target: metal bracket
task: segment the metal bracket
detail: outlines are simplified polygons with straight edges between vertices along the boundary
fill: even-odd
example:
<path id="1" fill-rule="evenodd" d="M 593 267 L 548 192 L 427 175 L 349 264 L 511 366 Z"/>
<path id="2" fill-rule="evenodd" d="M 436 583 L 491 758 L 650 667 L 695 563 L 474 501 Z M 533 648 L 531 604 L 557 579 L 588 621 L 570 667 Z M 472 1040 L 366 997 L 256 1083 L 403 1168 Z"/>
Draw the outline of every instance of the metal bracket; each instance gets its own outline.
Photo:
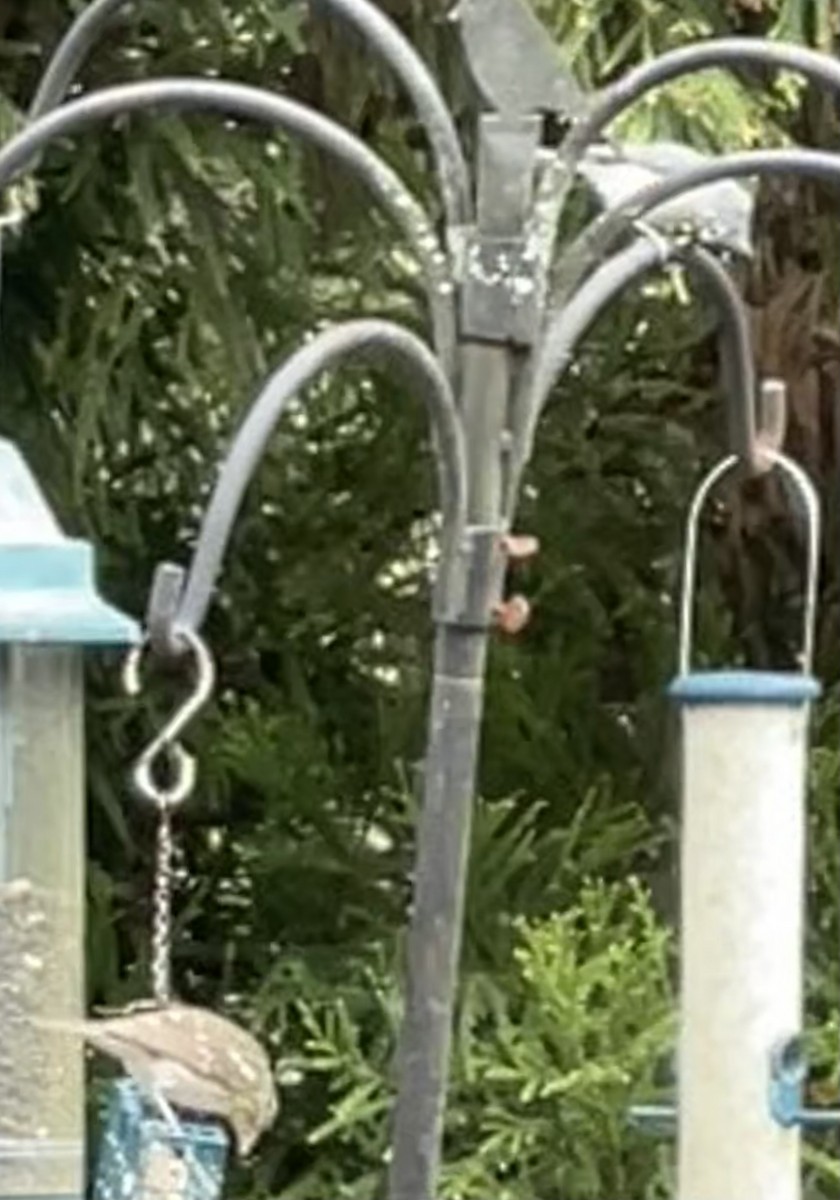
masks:
<path id="1" fill-rule="evenodd" d="M 774 1120 L 785 1129 L 797 1127 L 814 1130 L 836 1128 L 840 1123 L 840 1109 L 816 1109 L 804 1107 L 803 1090 L 808 1069 L 801 1038 L 796 1036 L 783 1042 L 772 1051 L 771 1058 L 769 1097 L 770 1112 Z"/>
<path id="2" fill-rule="evenodd" d="M 461 331 L 466 338 L 498 343 L 533 344 L 539 331 L 539 283 L 540 257 L 533 237 L 526 232 L 532 211 L 537 168 L 541 160 L 541 120 L 538 116 L 506 117 L 485 115 L 480 121 L 477 226 L 471 230 L 463 263 Z"/>
<path id="3" fill-rule="evenodd" d="M 629 1109 L 628 1116 L 630 1123 L 644 1132 L 656 1136 L 674 1136 L 677 1129 L 677 1108 L 673 1105 L 651 1105 L 634 1105 Z"/>
<path id="4" fill-rule="evenodd" d="M 148 601 L 145 622 L 150 645 L 154 653 L 162 658 L 172 658 L 182 654 L 187 647 L 173 638 L 173 628 L 183 594 L 186 572 L 181 566 L 163 561 L 156 568 Z"/>
<path id="5" fill-rule="evenodd" d="M 463 310 L 463 329 L 466 336 L 480 340 L 496 341 L 501 340 L 524 346 L 532 344 L 536 337 L 539 321 L 539 260 L 534 244 L 523 237 L 484 237 L 474 230 L 468 245 L 464 269 Z"/>
<path id="6" fill-rule="evenodd" d="M 788 408 L 787 385 L 783 380 L 772 378 L 762 380 L 758 400 L 757 423 L 757 438 L 764 456 L 769 452 L 782 453 L 787 433 L 789 412 Z M 772 468 L 772 461 L 768 459 L 765 465 L 768 470 Z"/>
<path id="7" fill-rule="evenodd" d="M 465 530 L 459 546 L 455 549 L 449 568 L 440 579 L 435 595 L 433 613 L 435 622 L 478 630 L 488 628 L 493 624 L 495 604 L 500 594 L 507 563 L 500 529 L 488 526 L 469 526 Z"/>
<path id="8" fill-rule="evenodd" d="M 803 1100 L 804 1085 L 807 1074 L 807 1066 L 801 1037 L 793 1037 L 782 1042 L 771 1052 L 769 1087 L 769 1107 L 772 1118 L 784 1129 L 800 1128 L 809 1130 L 832 1129 L 840 1127 L 840 1109 L 805 1107 Z M 677 1109 L 675 1105 L 633 1105 L 628 1112 L 629 1123 L 652 1135 L 667 1136 L 677 1133 Z"/>

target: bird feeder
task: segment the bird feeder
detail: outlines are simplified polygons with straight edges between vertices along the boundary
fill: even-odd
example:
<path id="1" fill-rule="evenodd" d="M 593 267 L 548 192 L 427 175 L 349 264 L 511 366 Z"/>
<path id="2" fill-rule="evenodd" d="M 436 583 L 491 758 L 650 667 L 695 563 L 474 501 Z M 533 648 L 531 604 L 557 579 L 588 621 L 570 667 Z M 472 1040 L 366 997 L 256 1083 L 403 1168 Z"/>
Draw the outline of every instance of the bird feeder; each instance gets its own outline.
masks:
<path id="1" fill-rule="evenodd" d="M 816 601 L 819 526 L 817 501 L 806 475 L 788 459 L 773 456 L 805 501 L 808 517 L 809 573 L 802 672 L 776 673 L 755 670 L 694 672 L 690 667 L 692 611 L 699 514 L 712 487 L 738 461 L 730 458 L 713 472 L 699 492 L 690 518 L 684 582 L 681 669 L 670 693 L 680 706 L 682 730 L 682 872 L 681 1021 L 678 1067 L 678 1200 L 797 1200 L 800 1194 L 800 1135 L 797 1121 L 779 1122 L 770 1102 L 774 1051 L 799 1037 L 802 1019 L 806 819 L 805 798 L 809 717 L 820 687 L 809 673 Z"/>
<path id="2" fill-rule="evenodd" d="M 82 1044 L 59 1030 L 60 1023 L 81 1021 L 84 1009 L 84 766 L 82 652 L 85 647 L 127 644 L 138 638 L 134 623 L 101 601 L 95 589 L 92 548 L 85 542 L 64 537 L 21 455 L 10 442 L 0 439 L 0 1200 L 41 1198 L 79 1200 L 84 1194 L 84 1066 Z"/>

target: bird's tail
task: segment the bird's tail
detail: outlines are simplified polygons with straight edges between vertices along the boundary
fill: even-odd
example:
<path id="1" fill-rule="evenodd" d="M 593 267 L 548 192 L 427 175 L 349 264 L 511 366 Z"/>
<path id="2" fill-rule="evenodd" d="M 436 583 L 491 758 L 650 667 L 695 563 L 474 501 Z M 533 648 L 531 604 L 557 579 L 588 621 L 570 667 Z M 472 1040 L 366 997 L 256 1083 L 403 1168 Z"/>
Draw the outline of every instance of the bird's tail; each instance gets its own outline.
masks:
<path id="1" fill-rule="evenodd" d="M 57 1033 L 86 1042 L 90 1047 L 104 1054 L 119 1057 L 112 1038 L 105 1029 L 96 1021 L 51 1019 L 34 1017 L 31 1022 L 36 1028 L 46 1033 Z"/>
<path id="2" fill-rule="evenodd" d="M 29 1020 L 34 1027 L 45 1032 L 61 1032 L 87 1038 L 88 1030 L 88 1025 L 86 1021 L 82 1020 L 44 1018 L 32 1015 Z"/>

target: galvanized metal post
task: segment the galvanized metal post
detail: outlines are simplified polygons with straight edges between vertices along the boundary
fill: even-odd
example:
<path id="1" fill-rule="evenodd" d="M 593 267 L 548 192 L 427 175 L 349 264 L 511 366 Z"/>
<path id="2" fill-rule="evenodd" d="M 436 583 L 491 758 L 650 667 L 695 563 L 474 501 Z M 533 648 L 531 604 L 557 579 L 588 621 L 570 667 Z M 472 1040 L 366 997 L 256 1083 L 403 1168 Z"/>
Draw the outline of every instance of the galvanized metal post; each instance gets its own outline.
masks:
<path id="1" fill-rule="evenodd" d="M 423 799 L 418 826 L 414 896 L 408 944 L 407 989 L 389 1179 L 389 1200 L 432 1200 L 437 1182 L 460 950 L 489 635 L 495 609 L 501 600 L 505 564 L 502 543 L 505 493 L 512 452 L 510 417 L 517 355 L 537 331 L 537 311 L 530 299 L 537 293 L 525 261 L 540 131 L 538 117 L 510 119 L 486 116 L 480 124 L 477 225 L 467 250 L 461 296 L 461 409 L 468 463 L 467 527 L 461 578 L 454 576 L 447 593 L 440 597 Z M 512 284 L 517 277 L 525 281 L 519 297 Z"/>

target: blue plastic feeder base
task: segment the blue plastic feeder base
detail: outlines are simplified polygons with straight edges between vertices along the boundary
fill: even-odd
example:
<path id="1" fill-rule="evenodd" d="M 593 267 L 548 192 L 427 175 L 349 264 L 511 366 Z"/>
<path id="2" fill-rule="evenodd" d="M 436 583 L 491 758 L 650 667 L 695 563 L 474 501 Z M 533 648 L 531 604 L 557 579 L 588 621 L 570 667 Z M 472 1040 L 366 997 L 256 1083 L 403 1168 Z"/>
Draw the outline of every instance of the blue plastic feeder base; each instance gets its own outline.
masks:
<path id="1" fill-rule="evenodd" d="M 213 1121 L 182 1120 L 177 1131 L 169 1126 L 132 1080 L 120 1080 L 114 1087 L 109 1104 L 94 1186 L 94 1200 L 218 1200 L 221 1194 L 230 1140 L 224 1128 Z"/>

